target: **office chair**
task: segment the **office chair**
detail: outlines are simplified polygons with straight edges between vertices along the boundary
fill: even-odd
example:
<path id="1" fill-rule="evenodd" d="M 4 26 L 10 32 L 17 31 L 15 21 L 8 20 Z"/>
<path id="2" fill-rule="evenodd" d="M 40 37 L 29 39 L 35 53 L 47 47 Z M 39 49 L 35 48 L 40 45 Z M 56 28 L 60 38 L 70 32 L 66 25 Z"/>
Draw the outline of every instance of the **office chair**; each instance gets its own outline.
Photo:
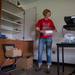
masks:
<path id="1" fill-rule="evenodd" d="M 16 47 L 15 46 L 14 44 L 3 44 L 2 46 L 4 53 L 5 61 L 4 62 L 0 67 L 0 72 L 3 73 L 11 75 L 11 72 L 15 70 L 16 70 L 16 63 L 15 65 L 16 61 L 13 57 L 9 57 L 6 55 L 6 51 L 11 49 Z M 6 64 L 11 60 L 15 61 L 14 62 L 10 64 Z"/>

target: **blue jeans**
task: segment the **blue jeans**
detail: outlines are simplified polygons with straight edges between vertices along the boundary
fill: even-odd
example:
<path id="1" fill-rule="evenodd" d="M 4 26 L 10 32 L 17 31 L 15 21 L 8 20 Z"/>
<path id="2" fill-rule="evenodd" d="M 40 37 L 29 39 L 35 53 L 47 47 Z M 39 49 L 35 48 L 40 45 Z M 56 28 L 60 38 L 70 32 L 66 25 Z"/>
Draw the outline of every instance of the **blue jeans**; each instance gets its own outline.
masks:
<path id="1" fill-rule="evenodd" d="M 44 48 L 46 48 L 46 52 L 47 62 L 49 64 L 51 64 L 51 52 L 52 42 L 52 38 L 46 38 L 48 39 L 40 38 L 39 40 L 39 44 L 38 47 L 39 45 L 38 54 L 38 63 L 42 63 L 42 56 Z"/>

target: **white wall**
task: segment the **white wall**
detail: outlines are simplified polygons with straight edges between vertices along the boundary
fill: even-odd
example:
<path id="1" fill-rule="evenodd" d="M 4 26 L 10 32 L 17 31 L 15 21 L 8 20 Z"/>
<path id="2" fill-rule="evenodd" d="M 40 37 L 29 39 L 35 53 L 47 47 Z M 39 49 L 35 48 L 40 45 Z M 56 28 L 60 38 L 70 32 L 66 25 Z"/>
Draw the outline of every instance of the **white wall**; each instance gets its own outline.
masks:
<path id="1" fill-rule="evenodd" d="M 34 40 L 35 36 L 34 37 L 35 33 L 35 27 L 36 15 L 36 8 L 35 7 L 31 7 L 33 8 L 25 9 L 25 20 L 24 33 L 24 40 Z"/>
<path id="2" fill-rule="evenodd" d="M 66 24 L 65 23 L 64 20 L 64 16 L 66 16 L 75 15 L 75 0 L 40 0 L 36 1 L 37 2 L 27 4 L 26 6 L 26 3 L 24 8 L 30 8 L 35 6 L 36 8 L 37 6 L 37 19 L 41 18 L 42 17 L 42 13 L 43 9 L 48 8 L 52 11 L 52 16 L 51 16 L 55 23 L 55 25 L 59 32 L 60 30 L 61 32 L 62 25 Z"/>
<path id="3" fill-rule="evenodd" d="M 41 18 L 42 18 L 42 11 L 46 8 L 50 9 L 52 12 L 52 16 L 51 17 L 53 20 L 58 31 L 60 32 L 62 28 L 62 27 L 65 23 L 64 20 L 64 16 L 68 16 L 75 15 L 75 0 L 39 0 L 37 1 L 32 3 L 26 4 L 23 3 L 23 7 L 26 9 L 33 8 L 31 7 L 36 7 L 37 9 L 37 20 Z M 74 49 L 66 49 L 65 52 L 65 63 L 71 63 L 75 64 L 75 57 L 74 59 L 75 55 L 74 53 L 75 53 Z M 56 40 L 53 42 L 55 47 L 54 47 L 53 51 L 55 51 L 55 54 L 52 54 L 52 61 L 56 61 L 57 59 L 56 44 L 57 40 Z M 37 59 L 38 55 L 37 54 L 37 49 L 34 54 L 34 59 Z M 60 39 L 58 38 L 62 39 L 59 37 L 61 37 L 59 33 L 57 39 Z M 44 60 L 45 58 L 45 52 L 43 58 Z M 60 53 L 60 58 L 61 56 L 61 51 Z M 61 62 L 61 57 L 60 60 Z"/>

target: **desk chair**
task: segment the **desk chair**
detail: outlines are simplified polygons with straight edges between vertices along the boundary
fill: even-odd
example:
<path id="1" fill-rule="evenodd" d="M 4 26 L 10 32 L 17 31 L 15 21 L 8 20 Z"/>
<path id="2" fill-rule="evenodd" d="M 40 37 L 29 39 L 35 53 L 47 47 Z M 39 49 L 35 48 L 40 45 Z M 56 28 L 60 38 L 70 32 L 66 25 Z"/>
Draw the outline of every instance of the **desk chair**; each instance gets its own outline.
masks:
<path id="1" fill-rule="evenodd" d="M 5 57 L 5 59 L 9 61 L 11 59 L 11 60 L 14 60 L 14 62 L 12 64 L 8 64 L 8 65 L 4 64 L 6 61 L 4 61 L 4 63 L 2 64 L 2 66 L 0 66 L 0 72 L 2 73 L 2 72 L 11 75 L 11 72 L 14 71 L 16 69 L 16 64 L 15 63 L 16 63 L 16 61 L 15 58 L 6 56 L 6 51 L 12 49 L 12 48 L 15 48 L 15 45 L 14 44 L 3 44 L 2 47 L 4 52 L 4 57 Z M 8 59 L 10 59 L 8 60 Z"/>

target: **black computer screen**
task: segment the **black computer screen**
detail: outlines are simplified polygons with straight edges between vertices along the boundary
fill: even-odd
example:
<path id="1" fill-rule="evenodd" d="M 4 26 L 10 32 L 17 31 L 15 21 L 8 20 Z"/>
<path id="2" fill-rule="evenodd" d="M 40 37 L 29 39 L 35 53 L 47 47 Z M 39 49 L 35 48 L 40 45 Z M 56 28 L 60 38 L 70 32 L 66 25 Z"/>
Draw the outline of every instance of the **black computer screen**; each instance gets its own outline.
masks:
<path id="1" fill-rule="evenodd" d="M 64 22 L 65 21 L 67 25 L 74 25 L 75 23 L 75 16 L 65 16 L 64 18 Z"/>
<path id="2" fill-rule="evenodd" d="M 75 24 L 75 16 L 71 16 L 71 18 L 74 24 Z"/>

